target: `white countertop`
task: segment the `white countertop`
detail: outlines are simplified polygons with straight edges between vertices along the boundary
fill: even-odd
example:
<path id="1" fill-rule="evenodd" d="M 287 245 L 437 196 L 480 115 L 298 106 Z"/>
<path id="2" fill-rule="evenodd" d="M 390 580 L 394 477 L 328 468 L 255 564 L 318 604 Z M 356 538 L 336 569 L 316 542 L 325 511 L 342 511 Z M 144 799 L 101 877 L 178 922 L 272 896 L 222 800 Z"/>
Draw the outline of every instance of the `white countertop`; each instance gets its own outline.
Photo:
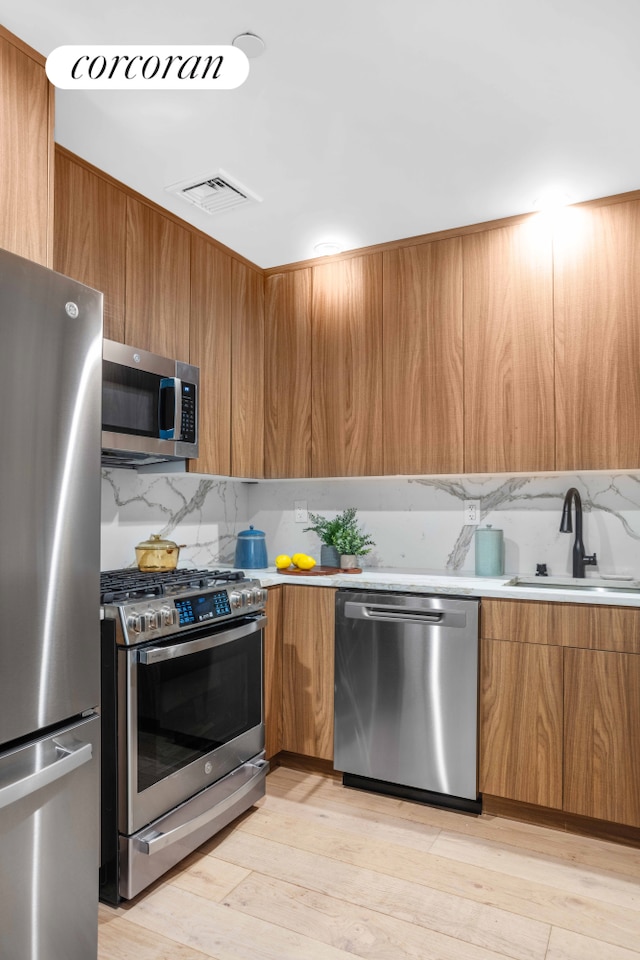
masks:
<path id="1" fill-rule="evenodd" d="M 343 587 L 370 590 L 414 592 L 511 599 L 640 607 L 640 591 L 624 591 L 613 589 L 583 590 L 574 588 L 507 586 L 513 575 L 506 575 L 494 578 L 473 576 L 468 574 L 445 574 L 425 570 L 390 568 L 364 569 L 361 574 L 339 574 L 322 576 L 289 575 L 281 573 L 274 567 L 256 570 L 245 570 L 246 575 L 260 580 L 262 586 L 266 587 L 284 583 L 317 586 Z"/>

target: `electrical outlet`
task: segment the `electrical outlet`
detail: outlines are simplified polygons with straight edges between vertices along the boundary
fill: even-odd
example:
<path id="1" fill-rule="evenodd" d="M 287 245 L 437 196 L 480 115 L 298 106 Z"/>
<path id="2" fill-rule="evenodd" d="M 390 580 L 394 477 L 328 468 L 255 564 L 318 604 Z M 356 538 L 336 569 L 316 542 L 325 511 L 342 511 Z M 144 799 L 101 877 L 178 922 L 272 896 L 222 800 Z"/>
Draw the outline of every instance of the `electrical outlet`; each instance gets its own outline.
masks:
<path id="1" fill-rule="evenodd" d="M 463 516 L 465 525 L 479 525 L 481 517 L 481 502 L 478 498 L 477 500 L 467 500 L 463 501 Z"/>
<path id="2" fill-rule="evenodd" d="M 308 518 L 307 501 L 303 500 L 298 501 L 294 501 L 294 507 L 295 523 L 308 523 Z"/>

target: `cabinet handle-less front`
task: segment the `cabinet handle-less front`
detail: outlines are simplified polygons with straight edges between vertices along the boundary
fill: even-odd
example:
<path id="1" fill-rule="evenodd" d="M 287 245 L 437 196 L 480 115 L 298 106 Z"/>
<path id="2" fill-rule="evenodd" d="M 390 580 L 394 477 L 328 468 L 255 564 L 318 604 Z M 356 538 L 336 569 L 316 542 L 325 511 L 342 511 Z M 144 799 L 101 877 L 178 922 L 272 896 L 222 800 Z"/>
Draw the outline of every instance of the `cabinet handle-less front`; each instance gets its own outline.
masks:
<path id="1" fill-rule="evenodd" d="M 0 809 L 9 806 L 60 779 L 92 759 L 92 743 L 85 743 L 73 750 L 54 742 L 59 755 L 57 759 L 45 767 L 27 775 L 6 786 L 0 788 Z"/>
<path id="2" fill-rule="evenodd" d="M 246 765 L 256 768 L 256 772 L 235 791 L 228 797 L 215 804 L 208 810 L 189 821 L 165 833 L 151 833 L 136 840 L 136 846 L 145 854 L 152 855 L 172 844 L 187 837 L 218 817 L 249 793 L 260 780 L 265 777 L 269 767 L 269 762 L 265 760 L 260 760 Z"/>

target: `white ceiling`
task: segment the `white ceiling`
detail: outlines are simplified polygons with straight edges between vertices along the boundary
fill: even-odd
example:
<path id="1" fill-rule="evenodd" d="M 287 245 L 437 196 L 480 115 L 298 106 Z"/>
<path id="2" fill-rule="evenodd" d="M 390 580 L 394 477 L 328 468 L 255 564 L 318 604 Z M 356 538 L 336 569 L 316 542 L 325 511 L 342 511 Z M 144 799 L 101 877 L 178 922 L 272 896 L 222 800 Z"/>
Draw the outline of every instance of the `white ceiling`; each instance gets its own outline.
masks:
<path id="1" fill-rule="evenodd" d="M 0 22 L 46 56 L 57 46 L 70 43 L 230 43 L 239 32 L 256 32 L 267 44 L 263 56 L 252 61 L 248 80 L 236 90 L 204 92 L 56 91 L 56 141 L 261 266 L 268 267 L 312 257 L 315 242 L 334 238 L 353 248 L 529 211 L 543 187 L 557 185 L 577 201 L 640 188 L 640 55 L 640 0 L 379 0 L 106 0 L 0 0 Z M 259 195 L 263 202 L 211 217 L 165 191 L 166 186 L 221 169 Z"/>

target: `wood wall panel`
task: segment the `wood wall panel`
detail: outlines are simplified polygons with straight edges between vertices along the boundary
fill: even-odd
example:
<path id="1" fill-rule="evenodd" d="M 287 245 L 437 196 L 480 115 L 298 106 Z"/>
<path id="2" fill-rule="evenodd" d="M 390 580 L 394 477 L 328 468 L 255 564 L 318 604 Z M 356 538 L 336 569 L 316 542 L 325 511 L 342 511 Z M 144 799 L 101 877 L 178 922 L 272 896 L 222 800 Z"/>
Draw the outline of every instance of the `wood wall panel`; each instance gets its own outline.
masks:
<path id="1" fill-rule="evenodd" d="M 56 149 L 54 240 L 54 269 L 104 293 L 104 337 L 121 342 L 125 340 L 125 295 L 126 195 L 111 184 Z"/>
<path id="2" fill-rule="evenodd" d="M 383 414 L 384 474 L 463 473 L 463 453 L 462 277 L 462 240 L 455 239 L 391 250 L 383 255 Z"/>
<path id="3" fill-rule="evenodd" d="M 232 260 L 217 247 L 194 235 L 191 242 L 190 362 L 200 368 L 200 386 L 199 459 L 190 462 L 190 467 L 194 472 L 231 476 L 231 316 L 230 307 L 232 286 L 231 273 Z"/>
<path id="4" fill-rule="evenodd" d="M 264 642 L 264 701 L 265 749 L 267 758 L 273 757 L 283 749 L 282 742 L 282 597 L 283 587 L 277 586 L 268 588 L 266 608 L 267 624 L 263 634 Z"/>
<path id="5" fill-rule="evenodd" d="M 265 477 L 311 477 L 311 270 L 307 268 L 284 274 L 270 275 L 265 281 Z"/>
<path id="6" fill-rule="evenodd" d="M 383 470 L 382 441 L 382 254 L 333 261 L 313 267 L 312 320 L 312 465 L 314 476 L 341 476 L 380 475 Z"/>
<path id="7" fill-rule="evenodd" d="M 334 651 L 335 589 L 297 585 L 283 587 L 283 750 L 327 760 L 333 760 Z"/>
<path id="8" fill-rule="evenodd" d="M 640 218 L 640 199 L 629 202 L 589 208 L 568 208 L 558 219 L 554 237 L 557 415 L 557 468 L 561 470 L 592 469 L 630 469 L 640 467 Z"/>
<path id="9" fill-rule="evenodd" d="M 640 656 L 570 649 L 565 651 L 565 720 L 564 743 L 565 766 L 564 807 L 569 812 L 640 827 Z"/>
<path id="10" fill-rule="evenodd" d="M 232 264 L 231 329 L 232 346 L 231 405 L 231 476 L 244 478 L 264 478 L 264 288 L 262 272 L 247 267 L 235 260 Z"/>
<path id="11" fill-rule="evenodd" d="M 640 608 L 603 605 L 553 603 L 533 601 L 483 599 L 481 611 L 481 635 L 486 638 L 510 640 L 531 643 L 606 650 L 640 654 Z"/>
<path id="12" fill-rule="evenodd" d="M 557 647 L 483 639 L 481 644 L 480 753 L 480 791 L 522 802 L 557 808 L 562 808 L 563 718 L 563 651 Z"/>
<path id="13" fill-rule="evenodd" d="M 548 470 L 555 468 L 554 419 L 554 348 L 551 231 L 539 217 L 520 224 L 463 237 L 464 289 L 464 380 L 465 473 Z"/>
<path id="14" fill-rule="evenodd" d="M 54 92 L 47 80 L 43 63 L 27 53 L 25 45 L 11 42 L 10 34 L 4 32 L 0 36 L 0 226 L 0 247 L 46 266 L 51 266 L 53 261 L 53 114 Z"/>
<path id="15" fill-rule="evenodd" d="M 190 234 L 170 219 L 131 197 L 127 197 L 126 287 L 125 296 L 125 339 L 127 343 L 158 354 L 187 362 L 189 358 L 190 259 Z"/>

